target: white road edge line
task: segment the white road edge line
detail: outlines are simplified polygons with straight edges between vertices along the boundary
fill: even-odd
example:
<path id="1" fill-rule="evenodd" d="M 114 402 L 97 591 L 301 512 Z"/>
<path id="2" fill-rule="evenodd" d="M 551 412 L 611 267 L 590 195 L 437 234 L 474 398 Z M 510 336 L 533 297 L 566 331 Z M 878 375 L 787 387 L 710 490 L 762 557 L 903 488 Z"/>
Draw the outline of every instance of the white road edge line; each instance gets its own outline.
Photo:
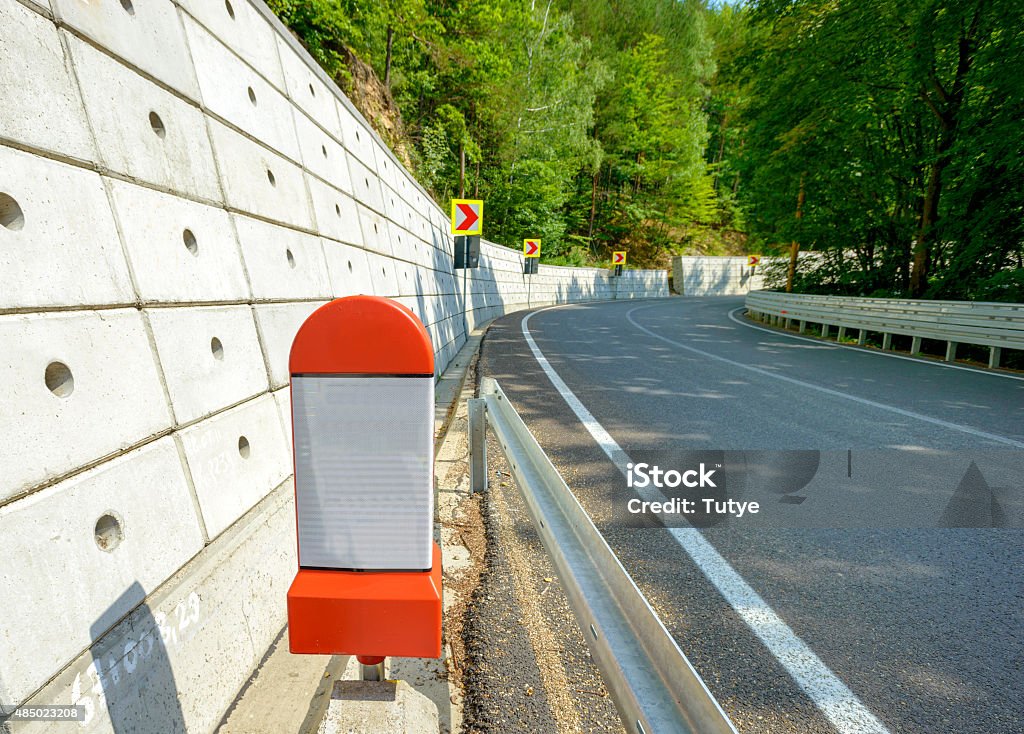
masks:
<path id="1" fill-rule="evenodd" d="M 641 325 L 634 320 L 632 314 L 644 306 L 627 311 L 626 318 L 633 326 L 650 336 L 676 347 L 722 363 L 804 388 L 910 418 L 1002 444 L 1024 449 L 1024 443 L 1007 437 L 954 423 L 848 394 L 822 386 L 789 377 L 713 354 L 665 337 Z"/>
<path id="2" fill-rule="evenodd" d="M 965 371 L 987 376 L 1020 381 L 1024 381 L 1024 377 L 986 369 L 919 358 L 845 344 L 841 344 L 814 338 L 793 334 L 743 321 L 735 317 L 736 313 L 747 308 L 743 306 L 731 310 L 728 314 L 729 319 L 736 323 L 749 328 L 758 330 L 778 336 L 817 344 L 821 346 L 839 348 L 877 356 L 899 359 L 929 366 Z"/>
<path id="3" fill-rule="evenodd" d="M 840 734 L 892 734 L 857 697 L 791 629 L 713 547 L 696 528 L 667 528 L 670 534 L 724 598 Z M 536 360 L 560 394 L 598 444 L 625 477 L 630 457 L 587 409 L 555 371 L 535 342 L 528 328 L 530 318 L 541 311 L 535 311 L 524 316 L 521 323 L 522 333 Z"/>

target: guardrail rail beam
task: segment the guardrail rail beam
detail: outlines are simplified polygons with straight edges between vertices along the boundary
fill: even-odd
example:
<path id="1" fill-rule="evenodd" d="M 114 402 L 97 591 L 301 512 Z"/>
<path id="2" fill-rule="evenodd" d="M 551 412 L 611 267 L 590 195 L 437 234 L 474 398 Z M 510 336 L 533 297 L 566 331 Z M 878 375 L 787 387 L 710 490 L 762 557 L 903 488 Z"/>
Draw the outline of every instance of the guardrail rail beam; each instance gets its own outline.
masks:
<path id="1" fill-rule="evenodd" d="M 503 449 L 535 527 L 553 563 L 574 614 L 628 733 L 633 734 L 737 734 L 733 725 L 534 438 L 495 380 L 485 377 L 480 388 L 486 407 L 486 418 Z"/>

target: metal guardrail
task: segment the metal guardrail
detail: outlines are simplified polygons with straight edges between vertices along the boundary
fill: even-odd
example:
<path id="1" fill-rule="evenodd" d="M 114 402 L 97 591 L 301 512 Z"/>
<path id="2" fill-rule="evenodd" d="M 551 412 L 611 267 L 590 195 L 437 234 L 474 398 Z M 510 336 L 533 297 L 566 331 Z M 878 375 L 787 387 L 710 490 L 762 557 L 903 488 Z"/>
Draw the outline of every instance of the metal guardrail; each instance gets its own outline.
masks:
<path id="1" fill-rule="evenodd" d="M 485 422 L 491 426 L 507 458 L 536 529 L 556 569 L 568 600 L 627 731 L 634 734 L 736 734 L 734 727 L 523 422 L 495 380 L 486 377 L 481 383 L 481 398 L 469 400 L 471 482 L 475 492 L 486 489 L 486 465 Z"/>
<path id="2" fill-rule="evenodd" d="M 999 367 L 1002 349 L 1024 349 L 1024 305 L 990 302 L 943 301 L 828 296 L 792 294 L 764 290 L 749 292 L 745 302 L 748 313 L 760 320 L 788 326 L 798 321 L 800 333 L 804 333 L 807 323 L 822 324 L 824 336 L 828 336 L 833 326 L 837 327 L 839 339 L 843 340 L 847 329 L 858 329 L 858 343 L 865 344 L 868 331 L 883 334 L 882 350 L 890 350 L 893 334 L 912 337 L 911 353 L 919 353 L 922 339 L 947 341 L 946 361 L 955 361 L 958 343 L 979 345 L 989 347 L 989 367 Z"/>

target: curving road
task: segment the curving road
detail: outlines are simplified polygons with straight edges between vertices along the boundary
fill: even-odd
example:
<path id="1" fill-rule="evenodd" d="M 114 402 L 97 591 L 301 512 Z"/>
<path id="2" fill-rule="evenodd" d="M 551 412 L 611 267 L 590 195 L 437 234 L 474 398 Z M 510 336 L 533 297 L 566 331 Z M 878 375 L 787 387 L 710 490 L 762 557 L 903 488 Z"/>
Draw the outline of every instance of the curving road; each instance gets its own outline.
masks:
<path id="1" fill-rule="evenodd" d="M 1024 380 L 848 348 L 761 329 L 743 319 L 740 298 L 679 299 L 580 305 L 509 316 L 492 326 L 484 343 L 481 373 L 496 378 L 713 692 L 742 732 L 1019 732 L 1024 721 L 1024 603 L 1021 482 L 1024 466 Z M 623 474 L 629 461 L 680 467 L 716 467 L 717 490 L 665 490 L 664 494 L 758 503 L 759 512 L 743 516 L 696 513 L 665 527 L 627 510 L 629 498 L 650 498 L 650 490 L 628 490 Z"/>

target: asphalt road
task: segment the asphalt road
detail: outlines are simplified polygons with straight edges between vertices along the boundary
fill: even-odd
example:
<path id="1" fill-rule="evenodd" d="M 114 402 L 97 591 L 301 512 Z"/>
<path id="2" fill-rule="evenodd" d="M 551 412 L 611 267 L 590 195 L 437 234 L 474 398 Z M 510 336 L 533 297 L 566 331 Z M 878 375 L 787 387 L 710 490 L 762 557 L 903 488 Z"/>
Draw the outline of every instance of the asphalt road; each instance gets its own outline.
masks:
<path id="1" fill-rule="evenodd" d="M 1024 732 L 1024 601 L 1021 491 L 1024 450 L 1024 381 L 821 343 L 752 328 L 737 312 L 741 298 L 678 299 L 584 305 L 535 312 L 528 322 L 529 333 L 552 369 L 630 459 L 687 468 L 702 462 L 717 469 L 717 498 L 760 503 L 760 513 L 741 517 L 698 514 L 676 522 L 677 530 L 646 526 L 625 509 L 631 493 L 618 468 L 584 426 L 541 367 L 523 334 L 521 313 L 493 324 L 483 347 L 482 374 L 496 378 L 738 728 L 742 732 Z M 697 531 L 741 580 L 725 584 L 679 539 Z"/>

